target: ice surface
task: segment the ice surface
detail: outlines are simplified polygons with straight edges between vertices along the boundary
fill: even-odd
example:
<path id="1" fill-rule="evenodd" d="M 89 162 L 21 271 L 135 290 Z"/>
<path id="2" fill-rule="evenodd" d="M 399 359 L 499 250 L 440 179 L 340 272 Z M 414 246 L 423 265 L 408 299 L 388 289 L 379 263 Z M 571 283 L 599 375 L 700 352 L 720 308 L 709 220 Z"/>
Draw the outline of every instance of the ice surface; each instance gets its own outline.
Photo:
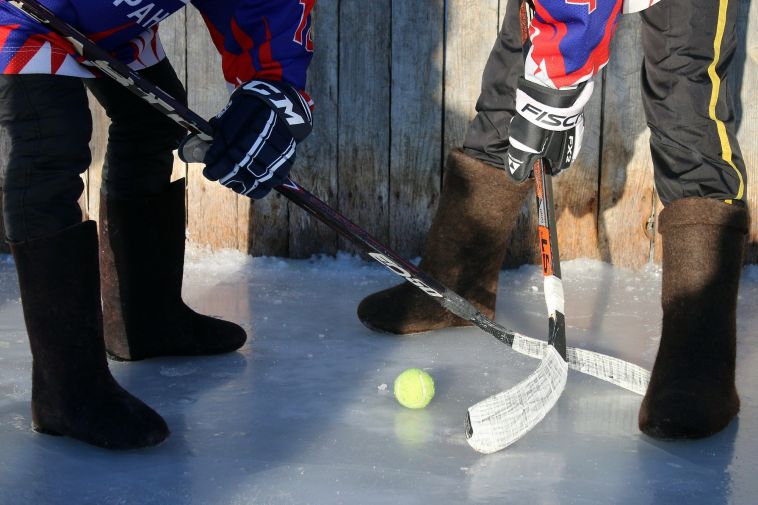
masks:
<path id="1" fill-rule="evenodd" d="M 399 338 L 372 333 L 355 318 L 355 306 L 364 295 L 396 283 L 398 279 L 381 267 L 350 257 L 304 260 L 252 259 L 236 253 L 192 257 L 187 266 L 185 297 L 197 309 L 241 323 L 250 331 L 250 342 L 238 353 L 217 357 L 161 359 L 110 365 L 120 383 L 161 412 L 172 429 L 172 437 L 159 448 L 115 454 L 67 439 L 36 434 L 30 430 L 30 357 L 13 264 L 7 256 L 0 256 L 0 504 L 361 504 L 754 504 L 758 488 L 758 267 L 749 267 L 743 275 L 739 309 L 738 385 L 743 405 L 738 421 L 710 440 L 666 444 L 641 435 L 635 425 L 640 396 L 572 371 L 565 392 L 552 413 L 532 432 L 507 450 L 487 456 L 474 452 L 465 442 L 464 422 L 467 406 L 517 383 L 534 370 L 539 362 L 514 352 L 477 328 L 455 329 Z M 563 264 L 569 344 L 615 355 L 651 368 L 656 350 L 660 322 L 659 273 L 653 268 L 637 273 L 582 259 Z M 501 276 L 498 322 L 531 336 L 541 337 L 547 328 L 540 271 L 533 267 L 524 267 Z M 405 410 L 394 401 L 389 385 L 400 371 L 411 366 L 426 369 L 434 376 L 438 393 L 428 408 L 418 411 Z"/>

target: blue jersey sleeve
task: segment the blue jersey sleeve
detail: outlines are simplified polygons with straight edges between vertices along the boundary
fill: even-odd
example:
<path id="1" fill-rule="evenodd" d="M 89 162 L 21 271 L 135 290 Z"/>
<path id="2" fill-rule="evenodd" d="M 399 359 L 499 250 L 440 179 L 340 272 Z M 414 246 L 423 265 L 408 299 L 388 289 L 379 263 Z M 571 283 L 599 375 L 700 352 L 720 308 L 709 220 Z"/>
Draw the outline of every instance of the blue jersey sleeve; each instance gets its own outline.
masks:
<path id="1" fill-rule="evenodd" d="M 223 2 L 216 0 L 192 0 L 192 4 L 201 12 L 211 34 L 214 44 L 221 55 L 223 71 L 226 81 L 236 86 L 254 79 L 266 79 L 286 82 L 301 91 L 305 89 L 307 68 L 311 60 L 313 48 L 311 36 L 311 12 L 316 0 L 240 0 Z"/>

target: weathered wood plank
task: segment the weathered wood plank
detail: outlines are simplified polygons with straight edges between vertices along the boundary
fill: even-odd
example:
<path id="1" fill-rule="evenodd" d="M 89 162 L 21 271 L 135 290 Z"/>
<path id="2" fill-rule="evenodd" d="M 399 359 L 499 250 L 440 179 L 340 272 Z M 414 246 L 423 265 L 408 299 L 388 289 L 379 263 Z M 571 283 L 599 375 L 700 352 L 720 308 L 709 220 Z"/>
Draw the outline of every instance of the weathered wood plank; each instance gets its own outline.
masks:
<path id="1" fill-rule="evenodd" d="M 651 241 L 646 232 L 647 222 L 655 206 L 652 172 L 652 164 L 649 148 L 649 134 L 641 105 L 640 84 L 641 53 L 640 20 L 638 15 L 622 16 L 613 45 L 614 55 L 611 59 L 606 72 L 599 203 L 599 239 L 600 255 L 603 260 L 624 267 L 641 268 L 651 260 Z"/>
<path id="2" fill-rule="evenodd" d="M 662 238 L 658 224 L 658 217 L 663 209 L 664 208 L 662 203 L 656 193 L 655 198 L 655 214 L 650 216 L 647 227 L 648 237 L 654 239 L 653 261 L 657 264 L 661 265 L 663 253 Z"/>
<path id="3" fill-rule="evenodd" d="M 247 224 L 249 217 L 248 201 L 239 202 L 242 198 L 217 183 L 206 180 L 202 174 L 203 164 L 190 164 L 187 169 L 188 203 L 187 207 L 188 223 L 188 236 L 191 241 L 214 250 L 224 248 L 241 248 L 247 251 L 247 240 L 241 237 L 240 223 Z M 229 94 L 221 72 L 220 57 L 213 45 L 201 16 L 194 8 L 188 7 L 187 14 L 187 87 L 190 107 L 203 117 L 212 117 L 226 104 Z"/>
<path id="4" fill-rule="evenodd" d="M 92 94 L 88 92 L 89 105 L 92 116 L 93 130 L 90 142 L 90 148 L 92 159 L 89 169 L 83 176 L 85 183 L 85 189 L 82 196 L 83 201 L 84 219 L 99 220 L 100 194 L 102 184 L 103 164 L 107 146 L 110 121 L 103 108 L 97 101 Z"/>
<path id="5" fill-rule="evenodd" d="M 314 57 L 309 68 L 307 90 L 315 102 L 314 119 L 314 129 L 310 136 L 298 146 L 297 159 L 292 171 L 292 178 L 331 206 L 338 205 L 338 128 L 339 124 L 338 109 L 338 29 L 338 0 L 318 0 L 315 6 L 313 17 Z M 308 257 L 317 253 L 335 254 L 337 250 L 337 236 L 332 230 L 295 205 L 289 203 L 289 256 L 299 258 Z"/>
<path id="6" fill-rule="evenodd" d="M 447 0 L 446 21 L 446 39 L 444 89 L 444 138 L 443 145 L 445 153 L 461 146 L 470 122 L 475 115 L 475 107 L 481 88 L 481 75 L 490 52 L 499 32 L 500 21 L 499 12 L 505 13 L 505 0 L 501 9 L 497 0 Z"/>
<path id="7" fill-rule="evenodd" d="M 392 60 L 389 194 L 389 214 L 390 246 L 406 257 L 419 256 L 439 196 L 442 166 L 442 100 L 445 0 L 427 0 L 422 10 L 416 2 L 393 2 L 392 7 Z"/>
<path id="8" fill-rule="evenodd" d="M 754 104 L 758 93 L 758 30 L 754 27 L 758 21 L 758 2 L 747 0 L 739 0 L 740 13 L 737 25 L 739 43 L 736 58 L 731 69 L 732 75 L 733 95 L 737 101 L 739 116 L 738 139 L 748 172 L 748 204 L 752 214 L 748 253 L 746 259 L 748 263 L 758 263 L 758 189 L 758 120 L 758 107 Z"/>
<path id="9" fill-rule="evenodd" d="M 598 243 L 598 183 L 600 175 L 600 165 L 602 90 L 603 75 L 596 77 L 596 88 L 592 98 L 585 108 L 585 117 L 586 125 L 580 155 L 567 173 L 556 176 L 554 186 L 556 210 L 558 218 L 557 225 L 561 257 L 566 259 L 583 258 L 600 259 Z"/>
<path id="10" fill-rule="evenodd" d="M 390 20 L 391 0 L 378 0 L 370 2 L 359 0 L 342 0 L 340 4 L 339 41 L 340 62 L 339 67 L 339 208 L 348 217 L 381 241 L 388 242 L 389 234 L 388 191 L 390 97 Z M 339 249 L 354 252 L 361 250 L 341 238 Z"/>

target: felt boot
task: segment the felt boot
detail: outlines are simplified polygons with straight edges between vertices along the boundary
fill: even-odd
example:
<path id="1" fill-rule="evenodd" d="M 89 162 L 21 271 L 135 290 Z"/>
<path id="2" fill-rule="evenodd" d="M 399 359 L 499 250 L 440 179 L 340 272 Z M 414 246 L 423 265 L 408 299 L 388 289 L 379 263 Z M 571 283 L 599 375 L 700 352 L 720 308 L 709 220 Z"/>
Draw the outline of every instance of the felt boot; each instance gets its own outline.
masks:
<path id="1" fill-rule="evenodd" d="M 746 235 L 748 228 L 748 214 L 746 208 L 707 198 L 693 197 L 678 200 L 668 205 L 660 214 L 659 227 L 663 237 L 662 294 L 663 323 L 661 339 L 650 382 L 639 413 L 639 426 L 642 431 L 652 437 L 663 439 L 702 438 L 722 430 L 736 415 L 739 409 L 739 400 L 735 386 L 736 305 Z"/>
<path id="2" fill-rule="evenodd" d="M 528 183 L 518 185 L 511 181 L 505 172 L 457 150 L 452 150 L 449 156 L 439 206 L 427 236 L 420 269 L 469 301 L 487 317 L 494 317 L 497 287 L 500 270 L 506 253 L 505 245 L 532 184 Z M 396 334 L 408 334 L 449 327 L 470 325 L 471 323 L 452 314 L 410 283 L 405 283 L 370 295 L 361 302 L 358 308 L 358 318 L 368 327 L 377 331 Z"/>
<path id="3" fill-rule="evenodd" d="M 98 446 L 113 449 L 134 449 L 158 444 L 170 434 L 166 423 L 156 412 L 119 386 L 108 370 L 103 337 L 98 260 L 97 230 L 93 220 L 66 229 L 52 236 L 10 244 L 17 267 L 24 315 L 33 357 L 32 388 L 32 416 L 34 430 L 44 433 L 68 436 Z"/>
<path id="4" fill-rule="evenodd" d="M 184 180 L 179 180 L 171 184 L 165 193 L 138 199 L 101 198 L 100 220 L 101 228 L 101 258 L 105 343 L 110 357 L 120 360 L 138 360 L 161 356 L 205 355 L 231 352 L 241 347 L 247 338 L 244 330 L 236 324 L 196 313 L 187 306 L 181 298 L 185 244 Z"/>

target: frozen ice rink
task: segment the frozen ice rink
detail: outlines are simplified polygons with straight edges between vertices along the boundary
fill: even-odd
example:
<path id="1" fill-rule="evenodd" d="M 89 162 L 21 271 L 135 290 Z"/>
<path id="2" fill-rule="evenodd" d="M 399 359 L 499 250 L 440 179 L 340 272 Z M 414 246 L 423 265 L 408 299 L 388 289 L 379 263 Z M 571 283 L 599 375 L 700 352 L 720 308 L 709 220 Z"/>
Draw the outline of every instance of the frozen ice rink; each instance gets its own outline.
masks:
<path id="1" fill-rule="evenodd" d="M 31 357 L 27 343 L 14 268 L 9 256 L 0 256 L 0 505 L 94 504 L 273 504 L 637 504 L 758 504 L 758 267 L 749 267 L 743 275 L 739 304 L 738 387 L 743 404 L 738 420 L 717 436 L 697 442 L 665 443 L 644 437 L 635 424 L 641 397 L 572 371 L 565 393 L 555 408 L 535 430 L 507 450 L 485 457 L 473 451 L 465 441 L 464 422 L 467 406 L 517 383 L 537 367 L 538 362 L 518 354 L 477 328 L 447 330 L 409 337 L 393 337 L 372 333 L 355 318 L 355 307 L 363 295 L 397 283 L 397 278 L 381 267 L 350 257 L 307 260 L 252 259 L 235 252 L 193 257 L 186 268 L 185 297 L 194 308 L 238 322 L 249 331 L 250 339 L 240 352 L 217 357 L 159 359 L 133 363 L 110 363 L 118 382 L 164 415 L 173 433 L 165 444 L 148 450 L 117 453 L 90 447 L 69 439 L 35 434 L 30 429 Z M 660 328 L 659 272 L 655 269 L 637 273 L 586 260 L 563 263 L 569 344 L 618 356 L 651 368 L 655 355 Z M 524 267 L 501 275 L 497 321 L 530 336 L 542 337 L 547 329 L 541 275 L 536 267 Z M 395 376 L 406 367 L 423 367 L 436 378 L 437 396 L 426 410 L 408 411 L 396 403 L 390 390 Z"/>

